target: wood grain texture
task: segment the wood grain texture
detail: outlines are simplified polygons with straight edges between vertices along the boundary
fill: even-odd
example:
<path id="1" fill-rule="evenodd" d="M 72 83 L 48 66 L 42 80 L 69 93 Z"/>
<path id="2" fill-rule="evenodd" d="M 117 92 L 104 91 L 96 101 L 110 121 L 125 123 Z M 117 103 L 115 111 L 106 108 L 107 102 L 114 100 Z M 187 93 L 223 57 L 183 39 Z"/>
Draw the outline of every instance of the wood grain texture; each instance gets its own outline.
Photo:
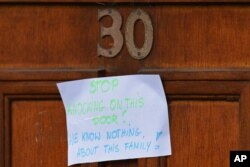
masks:
<path id="1" fill-rule="evenodd" d="M 64 109 L 61 101 L 57 101 L 53 100 L 51 101 L 46 100 L 42 101 L 13 101 L 11 105 L 11 155 L 11 167 L 19 167 L 21 161 L 23 166 L 34 166 L 38 167 L 51 166 L 67 166 L 67 142 L 66 129 L 65 125 L 66 123 L 66 119 Z"/>
<path id="2" fill-rule="evenodd" d="M 54 86 L 53 82 L 41 82 L 34 85 L 35 81 L 29 82 L 25 82 L 25 84 L 20 84 L 23 82 L 18 82 L 1 84 L 1 88 L 4 89 L 4 85 L 9 85 L 8 89 L 5 88 L 5 93 L 13 94 L 14 93 L 18 95 L 6 96 L 5 107 L 5 111 L 6 115 L 5 117 L 6 127 L 12 127 L 8 133 L 8 128 L 6 130 L 6 135 L 10 136 L 11 138 L 15 138 L 17 144 L 14 149 L 13 143 L 12 145 L 8 144 L 11 140 L 7 137 L 5 137 L 7 146 L 11 146 L 11 150 L 19 150 L 19 146 L 21 143 L 28 144 L 25 140 L 21 139 L 20 141 L 18 137 L 13 137 L 12 133 L 20 134 L 19 128 L 24 129 L 26 128 L 27 132 L 24 136 L 26 135 L 34 137 L 34 128 L 33 124 L 36 122 L 38 113 L 42 111 L 45 111 L 44 107 L 48 109 L 50 113 L 48 113 L 50 118 L 46 117 L 42 122 L 48 121 L 55 117 L 61 120 L 65 117 L 62 113 L 58 115 L 54 114 L 55 110 L 62 107 L 62 103 L 58 101 L 59 99 L 53 95 L 44 95 L 50 93 L 55 94 L 57 91 L 57 89 L 52 89 Z M 229 102 L 224 102 L 227 100 L 227 96 L 223 97 L 214 95 L 213 91 L 211 92 L 212 89 L 199 89 L 204 85 L 210 86 L 213 82 L 182 81 L 184 86 L 186 82 L 193 83 L 189 85 L 197 83 L 193 88 L 186 84 L 186 90 L 182 89 L 182 94 L 186 94 L 186 98 L 184 99 L 181 97 L 170 98 L 170 112 L 175 111 L 175 109 L 172 109 L 172 103 L 176 104 L 177 109 L 184 102 L 194 101 L 193 95 L 195 95 L 195 89 L 197 89 L 201 92 L 198 94 L 209 94 L 213 96 L 210 98 L 199 95 L 196 96 L 200 110 L 206 110 L 199 114 L 205 118 L 209 107 L 208 107 L 207 103 L 213 105 L 214 103 L 220 107 L 210 108 L 209 111 L 213 113 L 219 112 L 220 113 L 225 111 L 220 108 L 237 108 L 237 113 L 243 113 L 239 111 L 239 98 L 236 97 Z M 122 161 L 108 162 L 91 164 L 75 165 L 78 166 L 88 167 L 91 166 L 111 166 L 144 166 L 144 165 L 152 167 L 165 166 L 164 164 L 168 162 L 160 161 L 160 158 L 149 158 L 147 159 L 143 159 L 126 161 Z M 29 164 L 28 160 L 23 157 L 19 157 L 17 152 L 13 160 L 13 155 L 7 151 L 5 155 L 7 155 L 6 160 L 6 167 L 7 167 L 9 162 L 8 158 L 17 162 L 12 162 L 12 164 L 19 162 L 18 158 L 20 158 L 20 161 Z M 240 120 L 240 122 L 249 120 L 249 115 L 245 109 L 244 114 L 240 117 L 233 115 L 228 115 L 225 119 L 234 119 Z M 33 157 L 34 161 L 31 163 L 37 163 L 42 160 L 42 163 L 48 163 L 50 166 L 56 164 L 58 160 L 54 159 L 55 163 L 43 157 L 39 157 L 37 154 L 38 157 Z M 246 137 L 249 127 L 244 126 L 248 124 L 246 123 L 236 125 L 236 128 L 242 127 L 238 129 L 244 130 L 238 135 Z M 172 127 L 176 127 L 179 119 L 186 123 L 186 119 L 183 119 L 183 116 L 179 116 L 173 118 L 174 121 L 170 124 Z M 41 136 L 48 136 L 53 130 L 51 132 L 51 128 L 54 123 L 50 122 L 51 126 L 42 128 L 43 133 L 47 134 Z M 65 126 L 58 126 L 57 133 L 60 133 L 58 137 L 63 138 L 63 134 L 65 130 Z M 237 142 L 245 148 L 247 142 L 246 138 L 241 139 L 237 138 Z M 38 149 L 39 146 L 34 146 L 34 148 L 30 149 L 27 146 L 27 154 L 31 155 L 38 153 L 33 153 L 34 149 Z M 33 116 L 30 122 L 26 120 L 30 117 L 28 116 L 21 115 L 30 113 L 31 111 Z M 238 82 L 228 82 L 233 88 L 237 87 Z M 226 91 L 227 90 L 229 95 L 231 91 L 229 88 L 222 91 L 225 93 L 220 92 L 217 94 L 227 94 Z M 172 94 L 178 95 L 178 89 L 171 89 Z M 172 130 L 173 134 L 176 135 L 180 134 L 178 131 Z M 43 145 L 45 150 L 50 148 L 45 143 Z M 190 117 L 190 119 L 195 118 L 196 111 Z M 49 89 L 45 89 L 41 86 L 46 84 Z M 185 106 L 181 108 L 186 112 L 189 113 Z M 65 154 L 65 150 L 60 152 L 56 152 L 59 154 Z M 190 164 L 192 160 L 194 164 L 197 163 L 194 159 L 190 159 Z M 217 121 L 225 115 L 221 114 L 223 115 L 216 119 Z M 13 122 L 13 116 L 17 121 L 18 122 Z M 241 85 L 238 89 L 245 89 Z M 13 105 L 15 105 L 15 112 L 13 112 Z M 240 96 L 242 90 L 237 92 Z M 218 88 L 222 89 L 223 87 L 223 84 Z M 166 90 L 167 96 L 169 95 L 168 90 Z M 228 128 L 227 130 L 231 132 L 232 129 Z M 7 121 L 7 118 L 12 118 L 11 120 Z M 214 101 L 218 97 L 219 101 Z M 189 89 L 194 90 L 191 93 Z M 219 81 L 214 85 L 218 85 Z M 209 123 L 213 124 L 213 120 Z M 172 137 L 176 140 L 176 136 Z M 226 143 L 231 146 L 233 144 Z M 26 83 L 33 83 L 33 85 L 29 84 Z M 191 108 L 195 111 L 196 108 Z M 248 94 L 244 96 L 249 97 Z M 169 166 L 176 166 L 176 164 Z M 28 93 L 30 95 L 24 95 Z M 179 101 L 180 100 L 182 101 L 180 104 Z M 58 103 L 55 106 L 54 103 Z M 13 126 L 9 126 L 10 123 Z M 208 126 L 206 123 L 204 126 Z M 30 125 L 33 128 L 29 128 Z M 31 129 L 31 132 L 27 131 Z M 210 135 L 213 132 L 209 132 Z M 196 133 L 194 136 L 198 136 Z M 208 143 L 204 143 L 205 146 Z M 164 84 L 165 88 L 167 86 Z M 59 102 L 61 105 L 59 107 Z M 203 102 L 205 104 L 203 107 Z M 27 121 L 22 121 L 23 119 Z M 235 136 L 230 136 L 233 138 Z M 175 83 L 172 85 L 176 85 Z M 22 106 L 18 105 L 22 104 Z M 30 109 L 34 108 L 34 110 Z M 192 120 L 189 122 L 193 122 Z M 231 123 L 235 123 L 234 121 Z M 230 126 L 234 126 L 233 124 Z M 188 146 L 192 147 L 191 145 Z M 26 147 L 22 148 L 25 149 Z"/>
<path id="3" fill-rule="evenodd" d="M 137 72 L 143 74 L 158 74 L 160 75 L 162 80 L 169 81 L 250 81 L 250 70 L 247 68 L 236 69 L 234 68 L 224 68 L 226 69 L 220 68 L 200 69 L 194 69 L 188 68 L 184 69 L 180 68 L 172 68 L 164 69 L 160 68 L 162 69 L 141 69 Z"/>
<path id="4" fill-rule="evenodd" d="M 67 139 L 64 134 L 66 129 L 65 122 L 61 122 L 62 126 L 53 127 L 51 132 L 51 128 L 54 124 L 53 120 L 47 120 L 47 118 L 53 118 L 61 120 L 65 120 L 65 114 L 62 103 L 58 95 L 58 90 L 56 87 L 56 82 L 64 81 L 70 78 L 78 79 L 102 76 L 102 70 L 96 69 L 73 70 L 41 69 L 9 69 L 0 71 L 0 91 L 3 98 L 4 106 L 1 102 L 1 108 L 3 108 L 3 118 L 3 125 L 0 123 L 0 128 L 4 130 L 4 135 L 1 135 L 1 144 L 5 146 L 0 151 L 2 162 L 4 167 L 19 166 L 23 159 L 25 166 L 33 165 L 34 166 L 61 166 L 57 165 L 64 163 L 63 167 L 67 165 L 66 157 L 67 153 L 66 147 L 66 143 L 64 143 L 63 150 L 55 149 L 51 153 L 59 154 L 57 160 L 47 156 L 46 152 L 53 148 L 53 143 L 61 144 L 52 140 L 48 144 L 45 138 L 51 134 L 53 139 L 54 131 L 55 129 L 58 134 L 57 138 L 64 139 L 63 143 Z M 31 121 L 42 121 L 42 123 L 49 121 L 51 127 L 45 126 L 40 128 L 44 133 L 42 136 L 44 141 L 39 144 L 33 140 L 34 135 L 34 122 Z M 40 112 L 39 106 L 48 105 L 43 103 L 44 101 L 49 103 L 50 106 L 54 104 L 55 110 L 49 106 L 45 112 L 48 115 L 42 120 L 37 120 Z M 19 113 L 13 112 L 12 105 L 13 101 L 22 101 L 26 107 L 21 106 L 17 106 L 17 109 L 26 110 Z M 55 112 L 59 103 L 62 113 L 58 112 L 54 113 Z M 28 142 L 28 138 L 32 138 L 32 143 Z M 32 101 L 33 108 L 28 104 Z M 31 155 L 34 161 L 29 161 Z M 54 160 L 57 161 L 58 164 L 52 163 Z M 13 137 L 13 133 L 17 133 L 18 134 Z M 30 112 L 34 114 L 29 117 Z M 39 152 L 40 148 L 45 149 Z M 27 121 L 28 117 L 32 120 Z M 16 120 L 12 120 L 13 116 Z M 63 160 L 61 156 L 65 156 Z M 20 124 L 19 119 L 22 119 Z M 44 158 L 45 155 L 48 159 Z M 26 133 L 23 136 L 22 133 Z M 11 140 L 14 138 L 15 141 Z M 15 151 L 13 156 L 13 151 Z"/>
<path id="5" fill-rule="evenodd" d="M 3 81 L 53 81 L 57 81 L 74 80 L 86 78 L 91 78 L 99 76 L 103 76 L 105 71 L 102 69 L 3 69 L 1 70 L 0 71 L 0 80 Z"/>
<path id="6" fill-rule="evenodd" d="M 247 86 L 247 82 L 243 83 L 245 82 L 217 82 L 199 81 L 195 82 L 191 81 L 181 82 L 183 81 L 173 81 L 169 82 L 164 82 L 163 84 L 165 88 L 167 94 L 172 95 L 172 94 L 177 95 L 240 95 L 243 89 Z"/>
<path id="7" fill-rule="evenodd" d="M 137 167 L 138 165 L 137 159 L 134 159 L 130 160 L 126 160 L 110 161 L 98 163 L 99 165 L 99 167 Z"/>
<path id="8" fill-rule="evenodd" d="M 186 166 L 184 167 L 202 166 L 206 167 L 217 166 L 215 167 L 224 166 L 229 166 L 229 150 L 239 149 L 239 113 L 239 102 L 228 102 L 218 101 L 214 102 L 204 101 L 177 101 L 170 103 L 170 123 L 172 150 L 173 154 L 167 158 L 168 167 L 179 167 Z"/>
<path id="9" fill-rule="evenodd" d="M 11 165 L 11 134 L 11 122 L 10 105 L 10 99 L 6 97 L 4 97 L 4 103 L 2 107 L 4 112 L 4 149 L 2 150 L 3 152 L 4 158 L 3 156 L 4 162 L 4 167 L 10 167 Z"/>
<path id="10" fill-rule="evenodd" d="M 97 57 L 96 48 L 97 43 L 101 41 L 99 31 L 100 24 L 97 20 L 97 8 L 106 8 L 105 6 L 85 5 L 66 5 L 54 4 L 52 5 L 2 5 L 0 15 L 0 55 L 1 59 L 0 68 L 88 68 L 104 68 L 108 71 L 133 72 L 143 68 L 250 68 L 249 50 L 250 36 L 250 5 L 178 5 L 142 6 L 141 8 L 148 12 L 152 18 L 154 30 L 154 43 L 152 51 L 146 59 L 141 61 L 135 60 L 129 55 L 125 46 L 117 57 L 110 59 L 102 57 Z M 132 10 L 141 6 L 120 6 L 116 6 L 122 15 L 125 22 L 128 15 Z M 121 31 L 124 32 L 124 25 Z"/>
<path id="11" fill-rule="evenodd" d="M 4 98 L 2 92 L 0 95 L 0 166 L 4 166 L 4 162 L 5 164 L 4 159 L 4 126 L 5 128 L 4 123 L 4 107 L 3 109 Z"/>
<path id="12" fill-rule="evenodd" d="M 162 160 L 158 157 L 154 158 L 149 158 L 139 159 L 138 162 L 138 167 L 161 167 L 160 160 Z"/>
<path id="13" fill-rule="evenodd" d="M 200 166 L 207 166 L 224 167 L 228 166 L 228 157 L 230 149 L 250 149 L 250 108 L 249 104 L 250 96 L 250 0 L 216 0 L 164 0 L 160 1 L 146 0 L 131 1 L 125 0 L 108 0 L 104 1 L 82 0 L 41 0 L 37 1 L 31 0 L 0 0 L 0 144 L 0 167 L 32 166 L 49 167 L 66 166 L 67 158 L 65 115 L 62 103 L 59 97 L 56 83 L 62 81 L 114 75 L 133 74 L 160 74 L 169 105 L 171 136 L 174 155 L 167 157 L 127 160 L 75 165 L 77 167 L 167 167 Z M 125 45 L 117 57 L 110 59 L 102 57 L 97 57 L 96 48 L 97 42 L 107 47 L 112 46 L 112 38 L 100 39 L 100 25 L 109 26 L 113 21 L 109 18 L 105 18 L 98 22 L 97 17 L 97 10 L 112 7 L 120 11 L 123 18 L 122 34 L 124 34 L 125 26 L 128 15 L 135 9 L 140 8 L 149 13 L 153 22 L 154 34 L 154 42 L 152 50 L 147 58 L 141 61 L 135 60 L 129 55 Z M 135 28 L 135 41 L 138 46 L 143 45 L 143 23 L 137 22 Z"/>
<path id="14" fill-rule="evenodd" d="M 5 3 L 24 3 L 22 2 L 31 3 L 80 3 L 96 3 L 102 5 L 103 5 L 106 3 L 145 3 L 184 3 L 247 3 L 250 1 L 248 0 L 0 0 L 0 2 Z"/>
<path id="15" fill-rule="evenodd" d="M 242 92 L 241 98 L 240 101 L 240 120 L 240 128 L 241 132 L 240 139 L 240 149 L 245 150 L 250 150 L 250 135 L 249 131 L 250 127 L 250 102 L 249 104 L 250 98 L 250 84 L 248 84 L 244 89 Z"/>

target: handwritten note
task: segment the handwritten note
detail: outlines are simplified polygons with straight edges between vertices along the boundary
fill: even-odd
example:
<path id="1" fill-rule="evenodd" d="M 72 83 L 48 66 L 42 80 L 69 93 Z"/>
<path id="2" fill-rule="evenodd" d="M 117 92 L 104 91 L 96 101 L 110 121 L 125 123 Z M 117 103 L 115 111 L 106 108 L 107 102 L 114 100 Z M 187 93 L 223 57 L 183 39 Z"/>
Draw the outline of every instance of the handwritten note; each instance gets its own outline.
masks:
<path id="1" fill-rule="evenodd" d="M 169 125 L 167 102 L 161 81 L 159 75 L 131 75 L 127 76 L 111 77 L 79 80 L 60 83 L 57 84 L 66 110 L 67 127 L 68 135 L 68 165 L 113 160 L 171 155 L 171 151 Z"/>

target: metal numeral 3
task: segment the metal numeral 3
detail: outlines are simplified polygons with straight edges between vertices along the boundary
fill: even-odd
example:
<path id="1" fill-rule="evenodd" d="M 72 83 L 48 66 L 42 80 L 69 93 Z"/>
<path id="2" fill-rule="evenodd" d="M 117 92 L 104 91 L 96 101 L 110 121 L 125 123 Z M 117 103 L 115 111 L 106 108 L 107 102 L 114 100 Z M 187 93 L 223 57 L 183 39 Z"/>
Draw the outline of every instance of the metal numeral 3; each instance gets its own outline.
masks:
<path id="1" fill-rule="evenodd" d="M 143 59 L 148 56 L 148 55 L 151 50 L 153 43 L 153 29 L 152 22 L 149 15 L 144 11 L 140 9 L 138 9 L 131 12 L 127 20 L 126 25 L 125 33 L 126 43 L 127 48 L 131 56 L 136 59 Z M 113 46 L 109 49 L 102 48 L 98 43 L 97 48 L 97 52 L 98 56 L 110 57 L 114 57 L 121 51 L 123 44 L 123 40 L 124 40 L 121 32 L 122 18 L 120 14 L 117 10 L 111 9 L 105 9 L 103 10 L 98 10 L 98 20 L 105 16 L 109 16 L 111 17 L 113 22 L 112 26 L 107 28 L 102 26 L 100 30 L 101 34 L 101 38 L 103 38 L 108 35 L 112 37 L 114 42 Z M 145 38 L 143 46 L 141 48 L 137 48 L 135 45 L 134 40 L 134 28 L 135 24 L 138 20 L 142 21 L 145 27 Z"/>

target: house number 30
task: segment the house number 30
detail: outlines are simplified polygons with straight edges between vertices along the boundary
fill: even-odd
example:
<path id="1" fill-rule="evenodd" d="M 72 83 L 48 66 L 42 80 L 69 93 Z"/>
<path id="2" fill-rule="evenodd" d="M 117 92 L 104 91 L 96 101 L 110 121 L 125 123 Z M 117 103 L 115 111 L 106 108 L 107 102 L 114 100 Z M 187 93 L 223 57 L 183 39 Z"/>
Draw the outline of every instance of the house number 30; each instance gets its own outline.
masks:
<path id="1" fill-rule="evenodd" d="M 126 45 L 130 55 L 134 58 L 137 59 L 142 59 L 146 57 L 149 53 L 152 47 L 153 41 L 153 31 L 152 22 L 149 15 L 144 11 L 140 9 L 139 9 L 132 11 L 128 17 L 126 24 L 125 31 L 125 37 Z M 106 9 L 102 10 L 98 10 L 98 20 L 99 20 L 105 16 L 109 16 L 111 17 L 113 22 L 111 27 L 105 27 L 101 25 L 100 30 L 100 34 L 102 39 L 106 36 L 111 36 L 113 40 L 113 45 L 112 47 L 108 49 L 104 48 L 98 44 L 97 47 L 97 52 L 98 56 L 111 57 L 115 57 L 121 50 L 123 45 L 124 39 L 121 30 L 120 31 L 122 24 L 122 18 L 120 14 L 117 10 L 113 9 Z M 135 24 L 139 19 L 143 22 L 145 29 L 145 34 L 144 43 L 142 47 L 141 48 L 137 48 L 134 41 L 134 28 Z"/>

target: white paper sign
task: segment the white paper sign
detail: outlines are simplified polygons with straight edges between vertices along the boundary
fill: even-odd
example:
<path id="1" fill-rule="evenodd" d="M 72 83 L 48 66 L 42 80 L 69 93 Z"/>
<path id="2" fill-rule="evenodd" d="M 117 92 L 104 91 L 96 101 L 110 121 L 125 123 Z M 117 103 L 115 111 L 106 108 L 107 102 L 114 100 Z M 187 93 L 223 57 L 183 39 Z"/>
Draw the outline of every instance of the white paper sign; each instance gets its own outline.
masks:
<path id="1" fill-rule="evenodd" d="M 68 165 L 80 163 L 98 162 L 103 161 L 125 159 L 171 155 L 169 124 L 167 102 L 161 81 L 159 75 L 130 75 L 128 76 L 110 77 L 80 80 L 61 83 L 57 84 L 66 110 L 68 138 Z"/>

